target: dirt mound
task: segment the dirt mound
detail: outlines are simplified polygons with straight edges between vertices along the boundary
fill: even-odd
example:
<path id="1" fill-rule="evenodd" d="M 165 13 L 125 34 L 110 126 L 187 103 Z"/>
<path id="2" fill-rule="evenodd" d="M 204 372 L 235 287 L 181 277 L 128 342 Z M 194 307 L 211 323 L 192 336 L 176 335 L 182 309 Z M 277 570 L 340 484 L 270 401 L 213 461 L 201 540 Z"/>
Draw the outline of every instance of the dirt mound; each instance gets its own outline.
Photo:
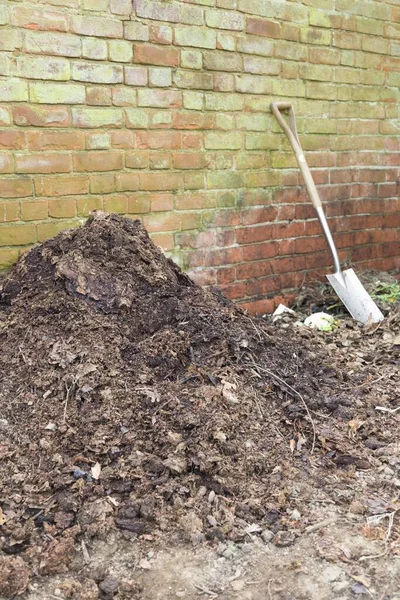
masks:
<path id="1" fill-rule="evenodd" d="M 328 411 L 340 419 L 350 420 L 354 414 L 345 375 L 325 364 L 315 341 L 311 350 L 301 349 L 310 333 L 302 332 L 290 338 L 286 332 L 253 320 L 216 293 L 200 289 L 154 246 L 140 222 L 97 212 L 81 229 L 64 232 L 25 255 L 0 285 L 0 511 L 1 551 L 12 575 L 14 555 L 20 555 L 35 573 L 50 574 L 68 570 L 75 541 L 104 535 L 115 527 L 128 536 L 141 536 L 153 542 L 176 532 L 195 542 L 207 539 L 244 539 L 250 526 L 254 532 L 267 526 L 276 534 L 290 527 L 286 511 L 292 499 L 294 474 L 309 475 L 310 451 L 316 439 L 309 410 Z M 330 446 L 329 464 L 346 465 L 340 458 L 346 450 L 346 441 L 337 454 Z"/>

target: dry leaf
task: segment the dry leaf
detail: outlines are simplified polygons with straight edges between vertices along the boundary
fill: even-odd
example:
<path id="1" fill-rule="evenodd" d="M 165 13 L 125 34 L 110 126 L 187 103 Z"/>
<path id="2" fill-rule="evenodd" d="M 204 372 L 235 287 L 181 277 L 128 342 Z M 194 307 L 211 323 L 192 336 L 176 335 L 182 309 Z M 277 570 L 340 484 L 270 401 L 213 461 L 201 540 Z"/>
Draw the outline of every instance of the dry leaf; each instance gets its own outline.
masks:
<path id="1" fill-rule="evenodd" d="M 291 439 L 290 442 L 290 449 L 292 453 L 293 454 L 295 450 L 296 446 L 296 443 L 294 439 Z"/>
<path id="2" fill-rule="evenodd" d="M 96 464 L 91 467 L 91 474 L 93 478 L 93 479 L 98 480 L 100 476 L 101 471 L 101 467 L 100 463 L 97 462 Z"/>
<path id="3" fill-rule="evenodd" d="M 4 524 L 6 522 L 6 518 L 5 520 L 4 514 L 0 506 L 0 526 Z"/>

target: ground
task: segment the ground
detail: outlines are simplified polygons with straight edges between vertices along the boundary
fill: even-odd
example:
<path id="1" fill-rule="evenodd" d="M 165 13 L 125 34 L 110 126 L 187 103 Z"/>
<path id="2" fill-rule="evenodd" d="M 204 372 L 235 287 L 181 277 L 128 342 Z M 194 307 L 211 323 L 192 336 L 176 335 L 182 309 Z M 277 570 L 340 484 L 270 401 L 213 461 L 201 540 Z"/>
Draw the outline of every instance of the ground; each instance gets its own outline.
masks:
<path id="1" fill-rule="evenodd" d="M 314 285 L 301 291 L 294 316 L 284 315 L 280 320 L 251 318 L 215 292 L 199 289 L 153 245 L 140 223 L 98 213 L 80 230 L 63 233 L 25 255 L 9 275 L 0 282 L 0 369 L 4 375 L 0 385 L 0 597 L 36 600 L 47 598 L 82 600 L 105 598 L 147 600 L 202 597 L 223 600 L 296 600 L 370 598 L 393 600 L 400 598 L 399 535 L 400 454 L 398 405 L 400 332 L 398 285 L 392 276 L 374 273 L 365 279 L 386 317 L 382 323 L 363 328 L 344 313 L 327 286 Z M 337 313 L 337 327 L 331 332 L 313 331 L 302 324 L 306 315 L 321 309 Z"/>

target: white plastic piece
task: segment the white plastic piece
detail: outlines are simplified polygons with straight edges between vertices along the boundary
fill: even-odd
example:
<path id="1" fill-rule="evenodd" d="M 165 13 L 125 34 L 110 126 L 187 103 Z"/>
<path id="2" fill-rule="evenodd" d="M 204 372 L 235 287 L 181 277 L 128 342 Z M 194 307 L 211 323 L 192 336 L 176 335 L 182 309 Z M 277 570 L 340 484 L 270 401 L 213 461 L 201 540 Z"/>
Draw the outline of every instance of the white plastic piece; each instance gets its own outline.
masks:
<path id="1" fill-rule="evenodd" d="M 305 325 L 311 328 L 315 328 L 321 331 L 331 331 L 335 328 L 336 324 L 335 320 L 333 316 L 323 312 L 318 312 L 320 313 L 315 313 L 306 318 L 304 322 Z"/>

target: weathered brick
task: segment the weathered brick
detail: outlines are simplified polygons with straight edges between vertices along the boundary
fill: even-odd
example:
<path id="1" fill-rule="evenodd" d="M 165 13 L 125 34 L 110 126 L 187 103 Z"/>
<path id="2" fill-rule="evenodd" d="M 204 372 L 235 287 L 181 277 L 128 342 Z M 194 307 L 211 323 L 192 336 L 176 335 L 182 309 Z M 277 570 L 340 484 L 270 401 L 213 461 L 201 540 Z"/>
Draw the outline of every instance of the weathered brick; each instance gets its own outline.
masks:
<path id="1" fill-rule="evenodd" d="M 127 87 L 119 87 L 112 89 L 112 104 L 115 106 L 127 106 L 131 107 L 136 105 L 136 92 L 134 89 Z"/>
<path id="2" fill-rule="evenodd" d="M 76 213 L 76 202 L 75 198 L 63 197 L 61 198 L 53 198 L 48 200 L 48 206 L 49 216 L 53 218 L 71 218 L 75 217 Z"/>
<path id="3" fill-rule="evenodd" d="M 22 56 L 17 58 L 17 71 L 19 76 L 31 79 L 37 79 L 65 81 L 70 79 L 70 62 L 66 59 L 47 58 L 28 56 Z"/>
<path id="4" fill-rule="evenodd" d="M 172 83 L 172 78 L 171 69 L 167 68 L 149 68 L 149 82 L 150 86 L 159 87 L 170 87 Z"/>
<path id="5" fill-rule="evenodd" d="M 88 150 L 103 150 L 111 148 L 111 137 L 109 133 L 105 132 L 87 132 L 85 135 L 85 148 Z"/>
<path id="6" fill-rule="evenodd" d="M 119 40 L 113 40 L 108 43 L 109 47 L 109 60 L 116 62 L 131 62 L 133 55 L 133 48 L 131 43 L 127 41 Z"/>
<path id="7" fill-rule="evenodd" d="M 236 51 L 236 44 L 237 36 L 229 33 L 217 32 L 217 46 L 216 44 L 217 49 L 228 51 Z"/>
<path id="8" fill-rule="evenodd" d="M 245 72 L 254 74 L 277 75 L 279 74 L 281 69 L 281 65 L 280 61 L 273 60 L 273 59 L 255 56 L 243 56 L 243 68 Z"/>
<path id="9" fill-rule="evenodd" d="M 246 37 L 238 39 L 237 46 L 237 50 L 242 53 L 253 54 L 264 56 L 273 56 L 275 47 L 273 42 L 262 39 L 258 37 L 246 35 Z"/>
<path id="10" fill-rule="evenodd" d="M 328 99 L 332 100 L 336 99 L 337 93 L 337 87 L 331 84 L 310 82 L 307 85 L 307 96 L 311 98 L 320 99 Z"/>
<path id="11" fill-rule="evenodd" d="M 143 109 L 137 108 L 129 108 L 125 110 L 126 116 L 126 125 L 128 128 L 141 129 L 147 129 L 149 125 L 149 115 Z"/>
<path id="12" fill-rule="evenodd" d="M 242 69 L 242 60 L 240 55 L 231 53 L 221 52 L 215 50 L 212 52 L 203 52 L 203 62 L 204 68 L 210 70 L 229 71 L 233 71 L 240 72 Z"/>
<path id="13" fill-rule="evenodd" d="M 95 210 L 103 210 L 103 197 L 86 196 L 76 199 L 76 209 L 78 217 L 88 217 L 90 213 Z"/>
<path id="14" fill-rule="evenodd" d="M 103 64 L 96 64 L 81 62 L 76 62 L 72 64 L 72 79 L 79 81 L 95 83 L 121 83 L 123 80 L 123 67 L 119 65 Z"/>
<path id="15" fill-rule="evenodd" d="M 55 176 L 35 178 L 35 187 L 36 195 L 48 197 L 56 196 L 83 195 L 89 193 L 89 179 L 87 175 L 57 175 Z"/>
<path id="16" fill-rule="evenodd" d="M 143 169 L 148 168 L 149 164 L 149 152 L 146 150 L 139 150 L 141 151 L 126 152 L 126 167 L 132 169 Z"/>
<path id="17" fill-rule="evenodd" d="M 97 37 L 116 38 L 123 38 L 123 24 L 121 21 L 103 17 L 72 15 L 70 21 L 71 31 L 81 35 Z"/>
<path id="18" fill-rule="evenodd" d="M 234 150 L 236 149 L 240 149 L 242 145 L 242 135 L 239 133 L 231 133 L 211 132 L 205 134 L 204 142 L 205 148 L 210 149 L 230 149 Z"/>
<path id="19" fill-rule="evenodd" d="M 24 132 L 7 129 L 3 130 L 0 130 L 0 149 L 23 149 L 25 146 L 25 136 Z"/>
<path id="20" fill-rule="evenodd" d="M 144 90 L 138 90 L 138 106 L 145 107 L 174 108 L 179 108 L 182 104 L 182 96 L 181 92 L 170 90 L 162 90 L 146 89 Z"/>
<path id="21" fill-rule="evenodd" d="M 179 132 L 159 131 L 148 131 L 144 132 L 138 132 L 137 137 L 137 148 L 164 149 L 175 149 L 181 147 L 181 135 Z"/>
<path id="22" fill-rule="evenodd" d="M 149 27 L 139 22 L 132 21 L 124 23 L 124 35 L 125 39 L 129 40 L 140 41 L 149 41 Z"/>
<path id="23" fill-rule="evenodd" d="M 13 157 L 11 153 L 12 152 L 0 152 L 0 173 L 12 173 L 14 170 L 13 161 Z"/>
<path id="24" fill-rule="evenodd" d="M 20 205 L 19 201 L 8 201 L 6 202 L 0 202 L 0 222 L 9 222 L 7 223 L 18 221 L 20 220 Z"/>
<path id="25" fill-rule="evenodd" d="M 0 40 L 0 51 L 13 51 L 22 48 L 22 42 L 23 38 L 22 36 L 22 32 L 16 29 L 12 29 L 4 28 L 1 33 Z"/>
<path id="26" fill-rule="evenodd" d="M 175 86 L 179 88 L 188 89 L 197 89 L 212 90 L 214 87 L 214 79 L 212 74 L 203 72 L 195 72 L 180 70 L 176 70 L 174 74 L 173 81 Z"/>
<path id="27" fill-rule="evenodd" d="M 111 95 L 111 91 L 110 87 L 102 86 L 87 86 L 86 89 L 86 104 L 90 105 L 99 106 L 108 106 L 112 104 Z"/>
<path id="28" fill-rule="evenodd" d="M 179 50 L 172 48 L 167 49 L 149 45 L 136 45 L 134 51 L 134 62 L 144 64 L 166 66 L 178 66 L 179 62 Z"/>
<path id="29" fill-rule="evenodd" d="M 0 89 L 0 102 L 19 102 L 28 101 L 28 84 L 24 81 L 17 79 L 11 79 L 11 78 L 1 82 Z"/>
<path id="30" fill-rule="evenodd" d="M 243 109 L 243 98 L 238 95 L 233 95 L 219 94 L 210 94 L 205 97 L 205 104 L 207 110 L 218 111 L 239 111 Z"/>
<path id="31" fill-rule="evenodd" d="M 8 271 L 17 260 L 18 258 L 18 249 L 4 248 L 5 249 L 0 248 L 0 272 Z"/>
<path id="32" fill-rule="evenodd" d="M 164 44 L 168 45 L 172 43 L 173 39 L 173 30 L 171 27 L 164 25 L 151 25 L 149 29 L 149 38 L 151 42 L 159 44 Z"/>
<path id="33" fill-rule="evenodd" d="M 29 244 L 35 243 L 37 239 L 36 228 L 34 225 L 26 225 L 12 224 L 10 225 L 4 225 L 0 227 L 0 238 L 3 244 L 7 246 L 21 246 Z"/>
<path id="34" fill-rule="evenodd" d="M 119 191 L 135 191 L 139 189 L 139 176 L 135 173 L 126 172 L 128 173 L 118 173 L 116 176 L 116 189 Z"/>
<path id="35" fill-rule="evenodd" d="M 82 133 L 77 131 L 68 131 L 64 132 L 54 131 L 28 131 L 27 136 L 29 150 L 80 150 L 84 148 L 84 139 Z"/>
<path id="36" fill-rule="evenodd" d="M 173 165 L 175 169 L 203 169 L 207 167 L 208 161 L 205 155 L 200 153 L 184 152 L 179 153 L 173 153 Z"/>
<path id="37" fill-rule="evenodd" d="M 248 34 L 252 34 L 269 38 L 274 38 L 279 39 L 281 36 L 281 31 L 280 24 L 276 22 L 263 19 L 253 18 L 248 18 L 246 24 L 246 31 Z"/>
<path id="38" fill-rule="evenodd" d="M 183 179 L 181 174 L 177 173 L 140 173 L 140 189 L 146 191 L 157 191 L 181 189 L 183 186 Z"/>
<path id="39" fill-rule="evenodd" d="M 207 27 L 229 30 L 243 31 L 245 22 L 243 14 L 230 11 L 216 10 L 205 10 L 205 19 Z"/>
<path id="40" fill-rule="evenodd" d="M 103 60 L 107 59 L 107 51 L 108 53 L 107 45 L 107 41 L 95 38 L 85 37 L 82 40 L 82 57 L 94 60 Z"/>
<path id="41" fill-rule="evenodd" d="M 332 69 L 328 68 L 324 65 L 312 64 L 314 65 L 306 64 L 301 64 L 299 67 L 299 74 L 302 79 L 321 81 L 330 81 L 332 78 Z"/>
<path id="42" fill-rule="evenodd" d="M 81 7 L 85 10 L 92 11 L 104 12 L 108 10 L 109 6 L 109 0 L 82 0 L 83 6 Z"/>
<path id="43" fill-rule="evenodd" d="M 69 154 L 53 153 L 31 153 L 26 154 L 15 153 L 15 173 L 65 173 L 71 171 L 71 158 Z"/>
<path id="44" fill-rule="evenodd" d="M 369 52 L 372 52 L 382 54 L 387 54 L 389 50 L 389 41 L 381 38 L 377 38 L 376 36 L 370 37 L 363 37 L 362 42 L 362 50 Z"/>
<path id="45" fill-rule="evenodd" d="M 56 12 L 46 9 L 37 9 L 20 4 L 11 7 L 11 24 L 18 27 L 39 30 L 52 31 L 50 30 L 68 32 L 68 15 L 61 12 Z"/>
<path id="46" fill-rule="evenodd" d="M 90 185 L 90 193 L 109 193 L 115 191 L 115 177 L 114 173 L 104 173 L 96 175 L 89 175 Z"/>
<path id="47" fill-rule="evenodd" d="M 185 68 L 192 69 L 202 69 L 202 53 L 198 51 L 181 51 L 181 66 Z"/>
<path id="48" fill-rule="evenodd" d="M 106 212 L 110 212 L 120 214 L 126 214 L 128 211 L 128 196 L 121 194 L 113 194 L 104 198 L 104 208 Z"/>
<path id="49" fill-rule="evenodd" d="M 18 106 L 13 108 L 13 120 L 16 125 L 23 126 L 64 127 L 68 126 L 70 122 L 69 113 L 67 107 L 39 106 Z"/>
<path id="50" fill-rule="evenodd" d="M 128 17 L 131 15 L 132 11 L 132 1 L 130 0 L 110 0 L 110 7 L 111 13 L 122 16 Z"/>
<path id="51" fill-rule="evenodd" d="M 135 0 L 135 5 L 136 15 L 143 18 L 154 20 L 178 23 L 184 23 L 194 25 L 202 25 L 204 21 L 202 7 L 180 5 L 176 4 L 166 4 L 165 2 L 154 0 Z"/>
<path id="52" fill-rule="evenodd" d="M 271 79 L 269 77 L 265 77 L 254 75 L 236 75 L 235 78 L 236 87 L 236 91 L 241 93 L 262 94 L 270 94 L 272 90 L 272 84 L 277 82 L 271 82 Z M 294 83 L 300 83 L 299 81 Z"/>
<path id="53" fill-rule="evenodd" d="M 126 66 L 125 69 L 125 83 L 129 85 L 139 86 L 143 86 L 147 85 L 148 81 L 148 73 L 147 68 L 143 67 L 130 67 Z"/>
<path id="54" fill-rule="evenodd" d="M 2 108 L 0 105 L 0 126 L 7 126 L 11 124 L 12 120 L 11 111 L 9 107 L 3 106 Z"/>
<path id="55" fill-rule="evenodd" d="M 91 151 L 78 153 L 74 154 L 73 159 L 74 170 L 79 172 L 84 171 L 108 171 L 121 170 L 123 167 L 123 155 L 122 151 L 116 150 L 114 151 Z M 97 190 L 95 193 L 99 192 L 101 190 Z"/>
<path id="56" fill-rule="evenodd" d="M 65 33 L 54 32 L 26 31 L 24 38 L 24 50 L 29 53 L 38 54 L 43 54 L 56 55 L 68 57 L 79 57 L 81 54 L 81 40 L 79 36 Z"/>
<path id="57" fill-rule="evenodd" d="M 105 127 L 122 127 L 124 124 L 124 115 L 122 109 L 116 108 L 71 108 L 72 116 L 72 125 L 76 127 L 90 128 Z"/>
<path id="58" fill-rule="evenodd" d="M 216 48 L 216 43 L 217 35 L 215 31 L 209 30 L 205 30 L 197 29 L 190 27 L 192 28 L 179 28 L 175 30 L 175 42 L 177 45 L 184 46 L 205 48 L 214 49 Z"/>
<path id="59" fill-rule="evenodd" d="M 113 148 L 121 148 L 130 149 L 134 147 L 135 143 L 134 132 L 123 130 L 116 130 L 111 132 L 111 144 Z"/>
<path id="60" fill-rule="evenodd" d="M 32 103 L 51 104 L 85 104 L 85 87 L 79 85 L 66 83 L 60 84 L 36 82 L 31 82 L 29 85 L 29 98 Z"/>
<path id="61" fill-rule="evenodd" d="M 0 182 L 0 198 L 17 198 L 30 196 L 33 192 L 33 185 L 31 179 L 19 177 L 20 178 L 2 178 Z"/>

